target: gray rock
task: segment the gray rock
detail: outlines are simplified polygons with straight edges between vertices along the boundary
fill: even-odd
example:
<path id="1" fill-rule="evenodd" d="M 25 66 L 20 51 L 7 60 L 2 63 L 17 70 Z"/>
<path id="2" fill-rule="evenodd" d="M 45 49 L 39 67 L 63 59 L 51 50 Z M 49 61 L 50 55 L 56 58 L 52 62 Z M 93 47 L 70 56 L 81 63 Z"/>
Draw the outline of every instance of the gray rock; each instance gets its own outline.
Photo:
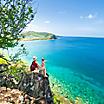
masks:
<path id="1" fill-rule="evenodd" d="M 41 101 L 43 100 L 47 103 L 44 104 L 53 104 L 53 99 L 50 87 L 48 78 L 44 78 L 43 75 L 39 74 L 31 73 L 28 74 L 24 73 L 20 75 L 21 79 L 18 84 L 14 82 L 16 82 L 17 81 L 13 81 L 16 79 L 11 76 L 4 75 L 0 75 L 0 86 L 3 87 L 16 88 L 22 91 L 28 95 L 32 97 L 36 98 L 36 104 L 37 104 Z"/>
<path id="2" fill-rule="evenodd" d="M 29 95 L 29 96 L 34 97 L 37 99 L 43 98 L 44 97 L 47 103 L 45 104 L 53 104 L 53 100 L 51 91 L 48 78 L 44 78 L 41 74 L 31 73 L 29 74 L 23 74 L 23 78 L 22 76 L 21 80 L 18 85 L 18 89 L 24 92 Z"/>
<path id="3" fill-rule="evenodd" d="M 7 87 L 12 88 L 16 88 L 17 86 L 14 81 L 15 79 L 13 77 L 5 75 L 0 75 L 0 86 L 2 87 L 3 86 L 7 88 Z"/>

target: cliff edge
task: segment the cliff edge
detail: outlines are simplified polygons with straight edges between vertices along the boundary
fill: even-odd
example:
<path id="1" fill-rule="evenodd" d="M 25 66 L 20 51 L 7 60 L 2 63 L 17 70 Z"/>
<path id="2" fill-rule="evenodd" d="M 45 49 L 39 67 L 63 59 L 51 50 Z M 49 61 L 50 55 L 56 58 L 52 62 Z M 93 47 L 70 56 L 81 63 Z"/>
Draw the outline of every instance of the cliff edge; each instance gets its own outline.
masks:
<path id="1" fill-rule="evenodd" d="M 28 101 L 29 99 L 32 100 L 33 103 L 28 103 L 31 104 L 54 104 L 53 102 L 53 98 L 52 93 L 50 87 L 49 81 L 48 78 L 44 78 L 41 74 L 31 73 L 23 73 L 20 81 L 18 82 L 20 83 L 16 83 L 14 78 L 10 76 L 0 75 L 0 82 L 3 82 L 1 83 L 0 84 L 0 89 L 1 93 L 0 97 L 2 95 L 1 100 L 0 98 L 0 103 L 4 101 L 5 101 L 5 94 L 6 96 L 8 92 L 8 98 L 10 99 L 14 99 L 12 98 L 16 96 L 12 96 L 10 95 L 13 94 L 15 95 L 15 92 L 13 93 L 10 92 L 9 94 L 8 89 L 12 91 L 13 89 L 17 91 L 19 93 L 20 93 L 18 97 L 17 96 L 17 100 L 13 100 L 14 104 L 16 103 L 15 101 L 19 100 L 17 101 L 21 100 L 22 96 L 24 96 L 23 99 L 25 99 L 25 96 L 24 95 L 28 96 Z M 3 87 L 7 88 L 6 89 L 2 91 Z M 3 93 L 1 92 L 5 91 L 3 92 L 5 92 L 3 96 Z M 42 100 L 45 103 L 41 103 Z M 8 102 L 9 101 L 10 103 L 10 100 L 6 101 Z"/>

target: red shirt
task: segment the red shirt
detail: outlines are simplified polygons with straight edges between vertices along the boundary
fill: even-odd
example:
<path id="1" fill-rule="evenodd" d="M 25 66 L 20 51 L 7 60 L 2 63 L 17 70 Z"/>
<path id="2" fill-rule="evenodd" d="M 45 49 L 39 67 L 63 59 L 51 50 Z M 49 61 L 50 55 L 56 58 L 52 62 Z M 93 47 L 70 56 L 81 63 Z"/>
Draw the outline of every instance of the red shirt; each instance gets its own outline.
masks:
<path id="1" fill-rule="evenodd" d="M 39 68 L 39 67 L 36 61 L 33 61 L 30 67 L 31 71 L 33 71 L 37 68 Z"/>
<path id="2" fill-rule="evenodd" d="M 33 61 L 32 64 L 35 68 L 38 68 L 38 65 L 36 61 Z"/>

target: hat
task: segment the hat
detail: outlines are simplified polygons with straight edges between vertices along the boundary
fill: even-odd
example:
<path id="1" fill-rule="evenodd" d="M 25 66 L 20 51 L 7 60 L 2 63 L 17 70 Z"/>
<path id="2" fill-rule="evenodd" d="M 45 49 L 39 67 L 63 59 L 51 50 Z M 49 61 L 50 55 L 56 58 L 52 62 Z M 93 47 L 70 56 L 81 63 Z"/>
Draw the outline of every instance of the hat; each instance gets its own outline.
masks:
<path id="1" fill-rule="evenodd" d="M 35 56 L 33 56 L 33 59 L 37 59 L 37 57 Z"/>

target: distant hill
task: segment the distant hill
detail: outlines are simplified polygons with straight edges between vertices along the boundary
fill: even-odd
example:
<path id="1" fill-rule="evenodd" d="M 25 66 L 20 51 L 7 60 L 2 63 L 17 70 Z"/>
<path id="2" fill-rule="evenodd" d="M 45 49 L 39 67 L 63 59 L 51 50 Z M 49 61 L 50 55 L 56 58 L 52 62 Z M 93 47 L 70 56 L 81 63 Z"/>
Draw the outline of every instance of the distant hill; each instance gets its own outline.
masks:
<path id="1" fill-rule="evenodd" d="M 51 33 L 44 32 L 40 32 L 28 31 L 29 32 L 22 33 L 22 35 L 24 38 L 20 40 L 26 40 L 24 41 L 33 40 L 46 40 L 53 39 L 57 39 L 56 35 L 55 35 Z"/>

